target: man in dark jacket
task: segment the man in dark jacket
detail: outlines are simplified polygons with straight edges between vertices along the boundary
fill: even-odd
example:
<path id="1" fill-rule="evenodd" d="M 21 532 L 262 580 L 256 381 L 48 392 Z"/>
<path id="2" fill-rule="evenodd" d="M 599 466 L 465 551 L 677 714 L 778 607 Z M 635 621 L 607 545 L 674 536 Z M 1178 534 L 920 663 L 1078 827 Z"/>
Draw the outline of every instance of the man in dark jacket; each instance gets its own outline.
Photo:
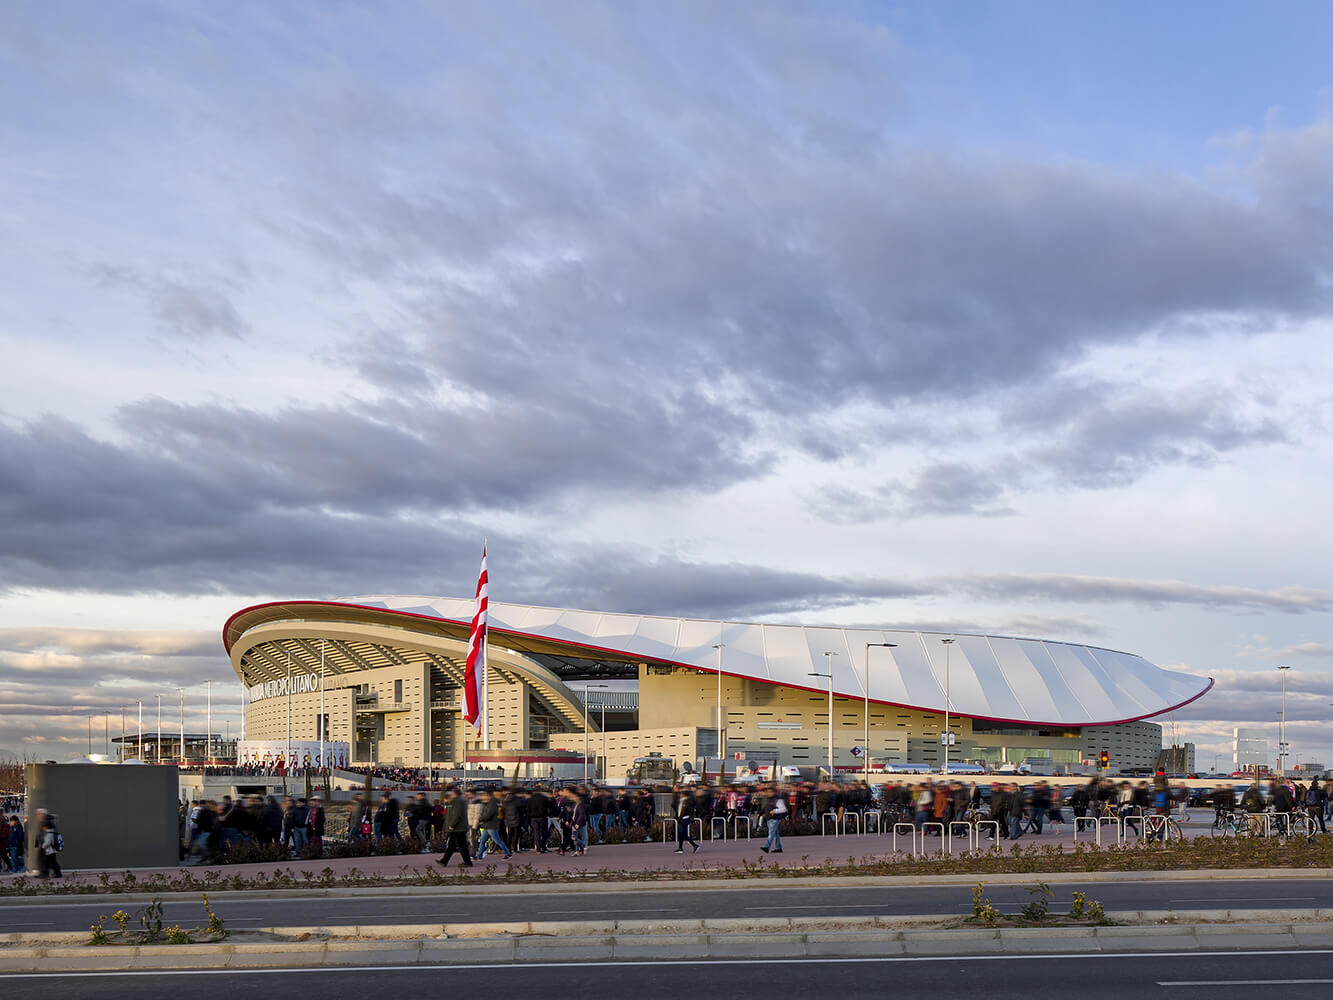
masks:
<path id="1" fill-rule="evenodd" d="M 546 853 L 547 825 L 549 814 L 549 800 L 540 788 L 534 788 L 527 802 L 527 812 L 532 835 L 537 853 Z"/>
<path id="2" fill-rule="evenodd" d="M 511 846 L 512 851 L 521 851 L 521 838 L 524 825 L 523 818 L 523 800 L 519 793 L 516 789 L 510 788 L 505 794 L 500 806 L 501 817 L 503 822 L 505 843 Z"/>
<path id="3" fill-rule="evenodd" d="M 443 866 L 447 866 L 455 852 L 460 853 L 462 858 L 461 868 L 473 867 L 468 842 L 467 804 L 454 787 L 446 792 L 446 805 L 444 817 L 444 830 L 446 841 L 443 856 L 436 861 Z"/>
<path id="4" fill-rule="evenodd" d="M 500 836 L 499 831 L 501 823 L 500 805 L 492 790 L 488 788 L 483 791 L 481 809 L 479 817 L 480 836 L 478 854 L 478 860 L 485 858 L 488 843 L 494 843 L 504 854 L 506 859 L 511 859 L 512 853 Z"/>

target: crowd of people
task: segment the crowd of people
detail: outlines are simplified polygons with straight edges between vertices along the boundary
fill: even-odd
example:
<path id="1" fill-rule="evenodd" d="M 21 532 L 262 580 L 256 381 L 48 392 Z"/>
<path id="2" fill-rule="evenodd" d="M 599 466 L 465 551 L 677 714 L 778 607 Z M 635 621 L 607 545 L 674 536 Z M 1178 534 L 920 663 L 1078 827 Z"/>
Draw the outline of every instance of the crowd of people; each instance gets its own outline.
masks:
<path id="1" fill-rule="evenodd" d="M 38 808 L 32 821 L 37 834 L 34 850 L 39 878 L 61 878 L 63 874 L 59 861 L 59 855 L 64 849 L 63 837 L 58 828 L 56 816 L 44 809 Z M 9 874 L 24 874 L 28 858 L 28 831 L 24 825 L 24 819 L 17 809 L 11 811 L 8 807 L 4 810 L 8 815 L 0 815 L 0 871 Z"/>
<path id="2" fill-rule="evenodd" d="M 275 795 L 244 798 L 225 796 L 220 804 L 214 800 L 201 801 L 188 808 L 182 805 L 180 812 L 183 854 L 206 862 L 215 861 L 230 850 L 246 842 L 263 846 L 279 844 L 295 856 L 309 846 L 322 851 L 327 815 L 321 797 L 284 797 L 280 802 Z"/>

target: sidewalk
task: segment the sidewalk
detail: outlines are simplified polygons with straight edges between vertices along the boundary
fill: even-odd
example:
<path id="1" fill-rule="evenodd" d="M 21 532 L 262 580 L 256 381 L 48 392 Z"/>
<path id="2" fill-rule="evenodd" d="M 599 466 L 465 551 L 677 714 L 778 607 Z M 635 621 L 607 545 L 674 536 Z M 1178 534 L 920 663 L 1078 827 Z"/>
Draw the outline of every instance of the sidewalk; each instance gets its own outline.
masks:
<path id="1" fill-rule="evenodd" d="M 601 871 L 652 872 L 716 870 L 759 865 L 786 869 L 816 867 L 828 862 L 839 864 L 869 860 L 886 860 L 894 857 L 892 834 L 831 835 L 790 837 L 783 840 L 784 850 L 779 854 L 761 852 L 762 836 L 751 839 L 703 841 L 697 853 L 686 845 L 684 854 L 675 854 L 675 842 L 607 845 L 592 844 L 584 856 L 515 851 L 511 861 L 495 854 L 465 870 L 456 857 L 447 870 L 450 874 L 503 875 L 511 866 L 529 868 L 535 871 L 593 875 Z M 354 870 L 363 876 L 393 877 L 426 871 L 446 872 L 437 862 L 438 853 L 224 865 L 185 865 L 168 868 L 132 869 L 136 878 L 173 877 L 183 871 L 200 881 L 213 871 L 218 880 L 270 874 L 278 870 L 312 878 L 330 872 L 341 877 Z M 1061 834 L 1026 835 L 1017 841 L 1000 840 L 1001 849 L 1007 854 L 1011 845 L 1062 845 L 1068 851 L 1074 844 L 1071 828 L 1065 825 Z M 66 871 L 65 882 L 100 884 L 101 875 L 122 876 L 123 869 Z M 968 851 L 967 838 L 959 837 L 944 841 L 956 855 Z M 942 847 L 938 835 L 924 838 L 924 851 L 935 855 Z M 910 857 L 909 837 L 900 836 L 898 858 Z M 1090 831 L 1080 834 L 1079 843 L 1095 843 Z M 993 845 L 983 838 L 981 851 Z"/>

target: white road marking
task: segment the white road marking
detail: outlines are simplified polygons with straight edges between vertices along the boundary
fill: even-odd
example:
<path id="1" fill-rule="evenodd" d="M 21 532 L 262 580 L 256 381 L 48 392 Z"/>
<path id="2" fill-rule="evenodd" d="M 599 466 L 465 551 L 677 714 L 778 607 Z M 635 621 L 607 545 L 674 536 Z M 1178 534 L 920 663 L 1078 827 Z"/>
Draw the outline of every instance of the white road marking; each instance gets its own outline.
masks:
<path id="1" fill-rule="evenodd" d="M 1214 987 L 1237 986 L 1264 986 L 1318 984 L 1333 984 L 1333 979 L 1275 979 L 1253 980 L 1227 980 L 1194 981 L 1158 981 L 1157 985 L 1163 987 Z"/>
<path id="2" fill-rule="evenodd" d="M 746 910 L 781 911 L 793 910 L 826 909 L 883 908 L 884 904 L 880 903 L 852 904 L 831 903 L 829 904 L 795 905 L 777 906 L 757 906 L 745 907 Z"/>
<path id="3" fill-rule="evenodd" d="M 212 976 L 341 974 L 349 972 L 493 970 L 662 967 L 755 965 L 756 958 L 726 959 L 565 962 L 538 962 L 345 966 L 227 968 L 180 970 L 136 970 L 41 973 L 0 973 L 0 981 L 8 980 L 131 977 Z M 1009 955 L 993 954 L 941 956 L 895 956 L 852 958 L 820 958 L 764 959 L 765 964 L 893 964 L 958 962 L 1046 961 L 1054 959 L 1100 960 L 1120 961 L 1137 958 L 1283 956 L 1331 955 L 1333 950 L 1290 949 L 1265 951 L 1112 952 L 1093 954 L 1087 952 Z M 1218 986 L 1230 981 L 1210 981 L 1201 985 Z M 1253 983 L 1259 985 L 1284 981 L 1260 980 Z"/>
<path id="4" fill-rule="evenodd" d="M 1251 897 L 1221 897 L 1199 898 L 1174 898 L 1169 900 L 1170 902 L 1187 903 L 1210 902 L 1274 902 L 1297 901 L 1310 901 L 1318 898 L 1309 896 L 1289 897 L 1272 896 L 1262 897 L 1255 896 Z"/>

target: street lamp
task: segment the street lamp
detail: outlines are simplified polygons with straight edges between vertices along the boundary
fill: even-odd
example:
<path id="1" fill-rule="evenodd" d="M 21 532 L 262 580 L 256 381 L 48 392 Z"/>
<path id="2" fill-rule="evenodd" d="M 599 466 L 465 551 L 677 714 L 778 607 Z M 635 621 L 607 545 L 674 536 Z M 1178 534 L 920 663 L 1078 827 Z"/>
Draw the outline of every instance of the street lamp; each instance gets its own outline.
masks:
<path id="1" fill-rule="evenodd" d="M 155 763 L 161 764 L 162 760 L 162 696 L 159 692 L 156 696 L 157 700 L 157 739 L 155 751 Z"/>
<path id="2" fill-rule="evenodd" d="M 825 651 L 827 672 L 810 672 L 809 676 L 816 677 L 826 677 L 828 681 L 828 748 L 829 780 L 832 781 L 834 777 L 834 740 L 833 717 L 833 677 L 831 663 L 831 657 L 838 654 L 832 651 Z"/>
<path id="3" fill-rule="evenodd" d="M 725 644 L 720 641 L 712 647 L 717 650 L 717 749 L 719 760 L 719 781 L 721 781 L 724 766 L 725 752 L 724 723 L 722 697 L 722 650 Z"/>
<path id="4" fill-rule="evenodd" d="M 184 695 L 184 687 L 178 687 L 177 690 L 180 696 L 180 761 L 182 765 L 186 764 L 185 737 Z"/>
<path id="5" fill-rule="evenodd" d="M 584 745 L 584 786 L 589 785 L 588 768 L 588 756 L 589 752 L 588 739 L 589 725 L 590 727 L 588 698 L 590 688 L 608 688 L 607 684 L 593 684 L 584 682 L 584 706 L 585 710 Z"/>
<path id="6" fill-rule="evenodd" d="M 950 723 L 950 652 L 952 644 L 957 640 L 953 638 L 946 638 L 941 640 L 946 650 L 945 706 L 944 717 L 944 730 L 942 738 L 944 749 L 943 775 L 947 777 L 949 770 L 949 756 L 951 736 Z"/>
<path id="7" fill-rule="evenodd" d="M 872 643 L 868 641 L 865 645 L 865 664 L 863 689 L 864 695 L 864 744 L 863 751 L 865 756 L 864 773 L 864 782 L 869 786 L 870 755 L 869 738 L 869 652 L 871 645 L 886 648 L 896 648 L 897 644 L 886 642 Z"/>
<path id="8" fill-rule="evenodd" d="M 1285 694 L 1287 673 L 1290 669 L 1290 665 L 1279 665 L 1282 681 L 1282 702 L 1279 738 L 1279 746 L 1278 763 L 1279 777 L 1285 776 L 1286 741 L 1285 736 Z"/>

